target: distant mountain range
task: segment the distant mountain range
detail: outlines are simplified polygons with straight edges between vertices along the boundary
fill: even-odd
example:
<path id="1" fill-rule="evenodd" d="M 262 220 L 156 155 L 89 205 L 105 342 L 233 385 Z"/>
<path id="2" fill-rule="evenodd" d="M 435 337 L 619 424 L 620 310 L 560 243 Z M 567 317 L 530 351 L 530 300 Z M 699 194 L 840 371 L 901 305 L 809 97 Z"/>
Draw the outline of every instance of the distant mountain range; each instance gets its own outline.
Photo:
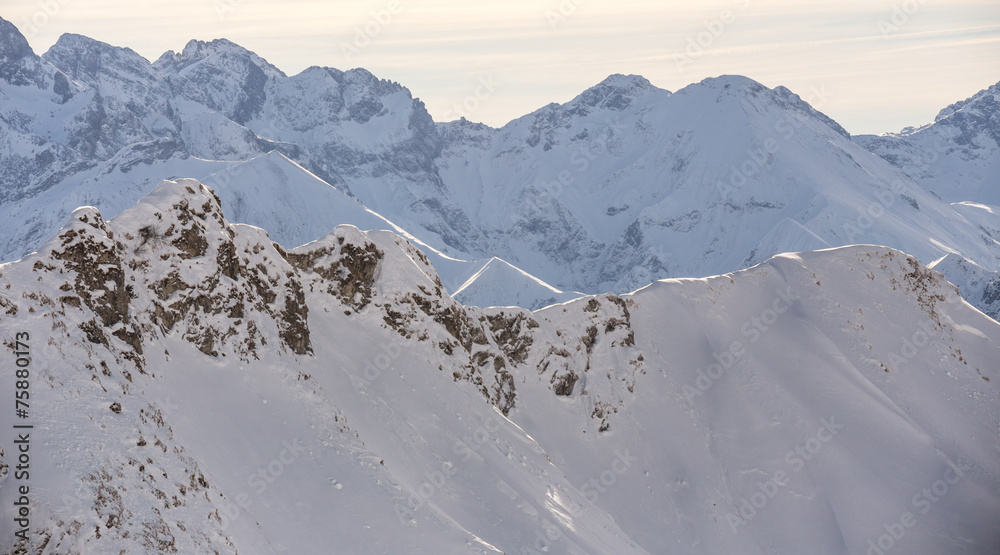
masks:
<path id="1" fill-rule="evenodd" d="M 719 274 L 756 264 L 778 253 L 866 243 L 896 247 L 930 264 L 949 254 L 981 269 L 988 283 L 1000 268 L 997 215 L 998 117 L 996 86 L 943 110 L 934 124 L 895 135 L 851 137 L 842 127 L 783 87 L 770 89 L 742 76 L 711 78 L 671 94 L 638 76 L 613 75 L 566 104 L 551 104 L 497 129 L 463 120 L 437 124 L 405 87 L 356 68 L 347 72 L 316 66 L 290 77 L 250 51 L 225 40 L 190 42 L 181 53 L 167 52 L 152 64 L 134 52 L 77 35 L 65 35 L 39 58 L 12 24 L 0 20 L 0 169 L 0 217 L 10 224 L 0 229 L 0 257 L 11 260 L 32 251 L 79 205 L 92 204 L 110 216 L 128 208 L 163 178 L 195 177 L 217 188 L 233 219 L 266 228 L 286 248 L 315 240 L 340 223 L 394 230 L 423 246 L 452 294 L 462 288 L 470 303 L 534 307 L 586 293 L 627 292 L 660 278 Z M 972 303 L 996 317 L 998 310 L 957 272 L 948 273 Z"/>
<path id="2" fill-rule="evenodd" d="M 566 104 L 552 104 L 498 129 L 466 121 L 436 123 L 404 87 L 361 71 L 313 67 L 291 77 L 231 41 L 193 42 L 151 63 L 127 49 L 68 34 L 39 58 L 14 26 L 0 19 L 0 255 L 0 296 L 0 335 L 3 339 L 0 428 L 0 553 L 365 554 L 371 553 L 484 554 L 994 554 L 1000 552 L 1000 322 L 999 260 L 996 87 L 946 109 L 931 126 L 880 137 L 855 137 L 786 88 L 771 89 L 739 75 L 708 79 L 671 94 L 636 76 L 613 75 Z"/>

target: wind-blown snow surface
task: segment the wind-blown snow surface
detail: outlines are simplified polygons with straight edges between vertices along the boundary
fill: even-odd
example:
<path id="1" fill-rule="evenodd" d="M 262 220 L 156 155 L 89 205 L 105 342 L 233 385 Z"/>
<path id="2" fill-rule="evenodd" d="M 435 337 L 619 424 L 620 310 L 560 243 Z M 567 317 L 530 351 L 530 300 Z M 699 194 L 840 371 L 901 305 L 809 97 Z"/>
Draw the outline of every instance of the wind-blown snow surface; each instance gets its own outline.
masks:
<path id="1" fill-rule="evenodd" d="M 660 281 L 629 295 L 588 297 L 542 310 L 467 308 L 450 299 L 421 251 L 394 234 L 341 227 L 321 240 L 287 252 L 270 242 L 262 229 L 226 223 L 217 197 L 194 180 L 168 182 L 108 224 L 93 207 L 80 209 L 38 253 L 0 267 L 0 327 L 11 366 L 14 348 L 31 350 L 29 419 L 15 419 L 11 407 L 1 412 L 0 545 L 14 550 L 14 486 L 30 484 L 30 552 L 45 543 L 45 552 L 316 553 L 868 553 L 871 541 L 901 553 L 995 553 L 1000 547 L 1000 325 L 973 309 L 942 278 L 902 252 L 866 245 L 779 257 L 745 271 L 710 278 Z M 31 424 L 30 481 L 16 479 L 12 423 Z M 28 332 L 27 347 L 10 343 L 17 332 Z M 15 382 L 4 380 L 1 394 L 10 400 Z"/>

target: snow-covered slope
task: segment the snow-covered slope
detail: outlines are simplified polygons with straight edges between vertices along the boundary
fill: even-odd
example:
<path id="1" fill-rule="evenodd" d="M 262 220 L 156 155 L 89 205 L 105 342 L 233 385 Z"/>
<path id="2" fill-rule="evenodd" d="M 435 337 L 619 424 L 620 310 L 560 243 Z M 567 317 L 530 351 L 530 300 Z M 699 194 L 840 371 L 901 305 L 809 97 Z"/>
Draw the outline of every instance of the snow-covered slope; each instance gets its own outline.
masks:
<path id="1" fill-rule="evenodd" d="M 580 297 L 582 293 L 561 291 L 500 259 L 492 258 L 484 263 L 481 268 L 457 289 L 453 293 L 454 298 L 465 305 L 482 307 L 505 306 L 517 306 L 532 310 Z"/>
<path id="2" fill-rule="evenodd" d="M 858 143 L 898 167 L 922 186 L 950 202 L 969 201 L 1000 206 L 1000 82 L 977 93 L 969 98 L 942 109 L 933 123 L 879 136 L 869 135 L 854 137 Z"/>
<path id="3" fill-rule="evenodd" d="M 621 298 L 582 300 L 534 313 L 540 325 L 526 366 L 546 371 L 533 380 L 571 394 L 553 413 L 545 391 L 520 384 L 518 402 L 511 416 L 598 506 L 612 514 L 631 538 L 652 553 L 869 553 L 871 543 L 906 553 L 990 553 L 998 548 L 997 450 L 998 446 L 997 325 L 962 301 L 948 283 L 910 257 L 882 247 L 850 247 L 778 257 L 743 272 L 700 280 L 665 280 Z M 994 476 L 977 485 L 965 481 L 983 463 Z M 980 410 L 982 416 L 944 432 L 948 424 Z M 614 455 L 628 453 L 634 464 L 626 469 Z"/>
<path id="4" fill-rule="evenodd" d="M 548 521 L 585 501 L 522 431 L 501 416 L 514 402 L 514 385 L 487 318 L 463 308 L 446 296 L 422 253 L 395 235 L 341 227 L 324 239 L 289 252 L 271 243 L 261 229 L 225 223 L 217 197 L 196 181 L 164 182 L 133 209 L 106 223 L 93 207 L 76 210 L 62 231 L 29 259 L 0 267 L 5 284 L 32 284 L 32 292 L 2 293 L 4 329 L 28 330 L 28 349 L 33 349 L 30 415 L 40 440 L 33 449 L 31 539 L 58 551 L 355 553 L 416 551 L 429 553 L 498 552 L 482 535 L 507 543 L 532 541 L 538 515 L 493 503 L 507 493 L 494 487 L 502 480 L 533 501 Z M 644 552 L 628 541 L 607 514 L 594 510 L 570 540 L 586 552 Z M 484 425 L 497 445 L 482 454 L 486 465 L 457 468 L 459 440 L 473 435 Z M 13 504 L 12 487 L 0 488 L 5 513 Z M 14 528 L 3 527 L 3 549 L 14 545 Z M 4 487 L 18 480 L 4 457 Z"/>
<path id="5" fill-rule="evenodd" d="M 502 260 L 468 261 L 449 257 L 417 239 L 401 228 L 330 185 L 276 150 L 208 176 L 204 181 L 221 197 L 223 209 L 232 221 L 249 224 L 269 230 L 271 239 L 283 245 L 301 245 L 322 238 L 339 225 L 351 225 L 364 230 L 391 230 L 418 246 L 438 270 L 446 290 L 465 304 L 480 306 L 518 306 L 533 309 L 579 297 L 580 293 L 562 292 Z"/>
<path id="6" fill-rule="evenodd" d="M 980 310 L 995 319 L 1000 320 L 1000 272 L 985 269 L 975 262 L 951 253 L 929 265 L 958 287 L 960 294 Z M 972 202 L 960 202 L 952 205 L 966 220 L 980 229 L 984 235 L 996 239 L 1000 239 L 1000 208 Z"/>
<path id="7" fill-rule="evenodd" d="M 631 295 L 587 297 L 532 313 L 518 308 L 466 308 L 450 298 L 422 252 L 390 232 L 341 227 L 321 240 L 288 251 L 271 242 L 262 229 L 226 222 L 217 195 L 192 179 L 163 183 L 135 206 L 107 223 L 94 208 L 82 208 L 35 254 L 0 267 L 0 324 L 10 366 L 26 358 L 27 385 L 4 379 L 0 394 L 30 391 L 26 418 L 0 410 L 0 498 L 2 550 L 15 551 L 17 486 L 26 486 L 28 551 L 64 552 L 295 553 L 868 553 L 872 544 L 903 553 L 992 553 L 1000 549 L 1000 371 L 1000 325 L 973 309 L 938 275 L 897 250 L 865 246 L 780 256 L 743 272 L 704 279 L 660 281 Z M 33 426 L 22 439 L 10 433 L 12 424 Z M 28 462 L 16 460 L 23 441 L 30 442 Z M 18 476 L 17 464 L 30 464 L 30 477 Z"/>
<path id="8" fill-rule="evenodd" d="M 1000 246 L 892 166 L 853 143 L 844 129 L 784 88 L 769 89 L 745 77 L 729 76 L 703 80 L 671 95 L 638 76 L 613 76 L 564 105 L 549 105 L 496 131 L 462 121 L 441 125 L 448 144 L 439 160 L 442 177 L 464 208 L 494 241 L 494 253 L 555 286 L 586 291 L 627 290 L 659 277 L 715 274 L 749 266 L 779 252 L 861 243 L 883 244 L 901 248 L 928 262 L 955 251 L 992 269 L 1000 262 Z"/>
<path id="9" fill-rule="evenodd" d="M 387 229 L 403 233 L 396 225 L 370 210 L 276 151 L 272 151 L 208 176 L 202 181 L 221 196 L 223 209 L 233 222 L 247 223 L 270 230 L 272 239 L 284 245 L 300 245 L 319 239 L 341 224 L 349 224 L 364 229 Z"/>

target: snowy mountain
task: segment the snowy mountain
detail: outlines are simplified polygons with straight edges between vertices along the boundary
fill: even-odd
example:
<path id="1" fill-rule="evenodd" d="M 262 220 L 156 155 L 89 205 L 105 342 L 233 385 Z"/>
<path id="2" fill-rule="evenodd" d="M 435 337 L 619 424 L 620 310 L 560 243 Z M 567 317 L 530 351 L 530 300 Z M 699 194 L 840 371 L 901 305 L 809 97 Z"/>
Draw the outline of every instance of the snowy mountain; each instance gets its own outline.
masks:
<path id="1" fill-rule="evenodd" d="M 407 89 L 394 82 L 378 79 L 363 68 L 345 72 L 330 68 L 313 67 L 289 78 L 258 56 L 228 41 L 219 40 L 208 43 L 192 40 L 181 53 L 168 52 L 152 65 L 189 101 L 202 104 L 275 143 L 275 147 L 324 180 L 347 193 L 381 214 L 392 214 L 392 219 L 442 250 L 467 254 L 483 246 L 481 237 L 463 213 L 453 205 L 434 170 L 434 158 L 441 147 L 434 125 L 422 102 L 413 98 Z"/>
<path id="2" fill-rule="evenodd" d="M 0 18 L 0 122 L 0 186 L 0 198 L 5 202 L 45 187 L 70 173 L 84 170 L 90 165 L 85 157 L 67 144 L 76 140 L 65 126 L 58 125 L 82 108 L 81 87 L 69 79 L 66 74 L 35 56 L 25 39 L 12 24 Z"/>
<path id="3" fill-rule="evenodd" d="M 227 40 L 195 41 L 150 63 L 132 51 L 77 35 L 65 35 L 40 58 L 11 24 L 2 21 L 0 99 L 0 217 L 0 259 L 12 260 L 33 251 L 80 205 L 93 205 L 109 217 L 127 209 L 163 179 L 197 178 L 217 189 L 234 220 L 269 229 L 282 244 L 297 245 L 321 238 L 336 224 L 349 223 L 364 229 L 390 229 L 422 247 L 438 269 L 449 293 L 464 287 L 466 302 L 537 307 L 555 298 L 550 291 L 626 292 L 660 278 L 719 274 L 750 266 L 779 253 L 867 243 L 896 247 L 927 263 L 956 254 L 989 272 L 1000 271 L 1000 237 L 987 231 L 1000 227 L 991 214 L 985 226 L 923 189 L 922 181 L 860 147 L 841 126 L 783 87 L 771 89 L 741 76 L 711 78 L 670 94 L 638 76 L 613 75 L 564 104 L 550 104 L 499 129 L 464 121 L 436 123 L 405 87 L 358 69 L 346 71 L 315 66 L 290 77 L 255 54 Z M 986 92 L 953 108 L 937 125 L 965 129 L 945 136 L 974 154 L 995 126 Z"/>
<path id="4" fill-rule="evenodd" d="M 629 295 L 590 296 L 540 310 L 465 307 L 450 297 L 422 251 L 394 233 L 342 226 L 318 241 L 289 250 L 273 243 L 263 229 L 227 222 L 218 196 L 195 180 L 164 181 L 134 206 L 107 222 L 94 207 L 81 208 L 34 254 L 0 267 L 0 323 L 10 365 L 25 372 L 0 386 L 5 398 L 26 390 L 23 416 L 0 410 L 0 538 L 3 552 L 316 553 L 839 553 L 993 553 L 1000 549 L 1000 406 L 1000 325 L 971 308 L 942 277 L 906 254 L 884 247 L 860 246 L 778 256 L 745 271 L 703 279 L 662 280 Z"/>
<path id="5" fill-rule="evenodd" d="M 940 111 L 933 123 L 879 136 L 869 135 L 854 137 L 858 143 L 898 167 L 923 187 L 950 202 L 969 201 L 996 206 L 1000 205 L 1000 82 Z"/>
<path id="6" fill-rule="evenodd" d="M 518 306 L 534 309 L 580 297 L 580 293 L 561 291 L 501 260 L 468 261 L 451 258 L 423 242 L 306 170 L 277 151 L 273 151 L 207 176 L 203 181 L 219 195 L 224 210 L 234 221 L 245 222 L 274 231 L 268 233 L 272 240 L 284 245 L 301 245 L 322 237 L 337 226 L 346 224 L 367 230 L 390 230 L 418 246 L 434 265 L 447 291 L 454 294 L 459 301 L 473 306 Z"/>
<path id="7" fill-rule="evenodd" d="M 132 179 L 133 186 L 150 188 L 165 177 L 187 176 L 201 178 L 221 168 L 204 171 L 202 161 L 244 161 L 275 150 L 289 156 L 331 184 L 371 206 L 396 207 L 403 226 L 415 229 L 445 250 L 461 244 L 460 253 L 474 250 L 464 244 L 477 241 L 477 233 L 441 195 L 439 179 L 428 171 L 437 140 L 432 123 L 422 104 L 397 84 L 377 79 L 364 70 L 342 71 L 314 68 L 290 78 L 252 53 L 227 41 L 191 42 L 181 54 L 167 53 L 153 65 L 130 50 L 76 35 L 65 35 L 41 58 L 35 55 L 17 29 L 3 20 L 4 46 L 11 51 L 0 79 L 0 129 L 7 152 L 0 151 L 0 163 L 11 183 L 3 183 L 4 200 L 31 200 L 34 194 L 58 186 L 73 190 L 95 175 L 94 168 L 117 156 L 129 156 L 137 145 L 155 145 L 126 163 L 123 173 L 138 165 L 149 165 L 159 177 L 148 183 Z M 22 256 L 59 227 L 49 221 L 43 236 L 24 237 L 24 226 L 13 225 L 3 230 L 4 259 Z M 166 160 L 191 161 L 181 172 L 177 166 L 159 167 Z M 67 87 L 56 83 L 71 83 L 72 102 L 58 93 Z M 125 207 L 98 205 L 112 215 Z M 131 195 L 129 206 L 141 197 L 141 193 Z M 62 222 L 65 213 L 51 218 Z"/>
<path id="8" fill-rule="evenodd" d="M 730 76 L 708 79 L 672 94 L 654 87 L 641 77 L 614 76 L 564 105 L 551 105 L 495 131 L 465 122 L 441 124 L 449 144 L 439 162 L 442 178 L 487 236 L 495 238 L 495 254 L 555 286 L 590 292 L 630 290 L 658 277 L 718 274 L 751 265 L 780 252 L 862 243 L 884 244 L 900 248 L 928 262 L 950 253 L 960 253 L 993 270 L 1000 261 L 1000 244 L 890 165 L 854 144 L 845 130 L 785 88 L 769 89 L 745 77 Z"/>

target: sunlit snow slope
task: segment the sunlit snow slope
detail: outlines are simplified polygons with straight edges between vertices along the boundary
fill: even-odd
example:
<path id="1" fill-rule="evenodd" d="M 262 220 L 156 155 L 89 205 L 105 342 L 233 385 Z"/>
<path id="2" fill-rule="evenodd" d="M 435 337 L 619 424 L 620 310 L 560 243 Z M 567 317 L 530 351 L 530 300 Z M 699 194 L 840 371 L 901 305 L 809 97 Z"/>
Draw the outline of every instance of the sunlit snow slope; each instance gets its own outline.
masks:
<path id="1" fill-rule="evenodd" d="M 15 350 L 30 352 L 28 418 L 16 418 L 12 400 L 0 414 L 0 547 L 16 553 L 15 486 L 29 486 L 28 552 L 348 553 L 869 553 L 871 546 L 896 553 L 994 553 L 1000 550 L 1000 325 L 969 307 L 941 277 L 901 252 L 871 245 L 780 256 L 743 272 L 705 279 L 660 281 L 630 295 L 587 297 L 541 310 L 467 308 L 450 298 L 421 251 L 391 232 L 361 232 L 345 225 L 319 241 L 288 251 L 272 243 L 260 228 L 226 223 L 217 196 L 196 181 L 164 182 L 133 208 L 106 223 L 94 208 L 81 208 L 38 253 L 0 267 L 0 323 L 6 368 L 16 364 Z M 18 478 L 15 424 L 30 426 L 30 479 Z M 10 401 L 18 385 L 5 378 L 0 394 Z"/>

